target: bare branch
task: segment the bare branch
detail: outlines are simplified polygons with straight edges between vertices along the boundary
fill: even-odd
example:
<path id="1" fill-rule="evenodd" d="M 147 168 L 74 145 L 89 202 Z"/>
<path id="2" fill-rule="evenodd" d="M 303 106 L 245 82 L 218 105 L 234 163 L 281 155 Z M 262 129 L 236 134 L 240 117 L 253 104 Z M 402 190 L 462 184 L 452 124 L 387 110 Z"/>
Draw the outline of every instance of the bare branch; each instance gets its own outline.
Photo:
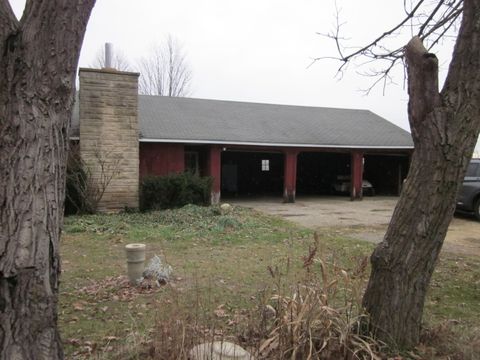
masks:
<path id="1" fill-rule="evenodd" d="M 455 23 L 453 20 L 448 26 L 446 26 L 443 30 L 437 37 L 430 45 L 428 48 L 428 51 L 432 51 L 431 50 L 439 41 L 447 36 L 446 34 Z"/>
<path id="2" fill-rule="evenodd" d="M 457 6 L 442 19 L 437 22 L 429 31 L 420 37 L 423 40 L 427 39 L 428 37 L 429 36 L 435 33 L 435 31 L 442 27 L 447 26 L 447 30 L 452 26 L 462 13 L 464 8 L 460 7 L 461 3 L 460 2 Z"/>
<path id="3" fill-rule="evenodd" d="M 336 25 L 333 32 L 321 35 L 335 42 L 337 56 L 330 55 L 314 58 L 309 66 L 318 61 L 327 59 L 339 61 L 340 65 L 337 70 L 337 75 L 341 75 L 346 69 L 346 65 L 355 60 L 364 58 L 368 60 L 358 66 L 363 66 L 373 60 L 384 60 L 379 70 L 365 72 L 361 74 L 380 78 L 375 80 L 372 86 L 364 91 L 368 94 L 378 83 L 383 83 L 384 87 L 391 79 L 390 75 L 394 67 L 403 60 L 405 47 L 401 46 L 393 49 L 387 42 L 399 35 L 409 27 L 412 35 L 416 34 L 426 45 L 430 52 L 441 39 L 448 38 L 449 34 L 454 31 L 455 27 L 463 12 L 463 0 L 441 0 L 434 2 L 419 0 L 415 2 L 403 0 L 405 15 L 400 22 L 371 41 L 364 46 L 351 48 L 346 46 L 346 38 L 341 35 L 342 25 L 339 15 L 340 10 L 336 7 Z M 347 52 L 349 48 L 353 50 Z"/>
<path id="4" fill-rule="evenodd" d="M 394 27 L 387 31 L 382 34 L 374 40 L 365 46 L 354 52 L 345 56 L 342 56 L 341 59 L 344 63 L 357 56 L 358 55 L 371 53 L 371 55 L 377 58 L 386 57 L 390 57 L 393 53 L 387 53 L 382 55 L 378 54 L 378 55 L 371 52 L 371 48 L 377 45 L 380 41 L 389 36 L 393 34 L 399 29 L 405 25 L 410 19 L 414 17 L 417 11 L 425 0 L 420 0 L 414 8 L 414 9 L 410 11 L 404 19 L 398 24 Z"/>
<path id="5" fill-rule="evenodd" d="M 157 44 L 153 49 L 150 55 L 141 59 L 138 64 L 141 74 L 139 82 L 139 90 L 141 94 L 168 96 L 176 97 L 181 96 L 187 96 L 189 93 L 189 86 L 192 78 L 191 71 L 186 59 L 186 56 L 178 42 L 172 36 L 168 36 L 164 44 Z"/>
<path id="6" fill-rule="evenodd" d="M 376 78 L 372 84 L 368 88 L 361 90 L 365 95 L 369 95 L 372 90 L 379 84 L 383 82 L 383 94 L 385 94 L 387 85 L 394 83 L 393 79 L 389 74 L 396 65 L 396 62 L 401 59 L 398 58 L 391 61 L 387 68 L 377 71 L 373 70 L 369 73 L 360 73 L 361 75 Z M 371 60 L 372 62 L 377 60 Z"/>
<path id="7" fill-rule="evenodd" d="M 78 145 L 71 148 L 68 159 L 67 172 L 67 186 L 66 197 L 77 213 L 96 213 L 105 192 L 112 180 L 116 178 L 121 172 L 121 156 L 108 151 L 107 152 L 94 145 L 93 150 L 93 154 L 94 162 L 90 165 L 94 168 L 88 167 L 81 157 Z"/>
<path id="8" fill-rule="evenodd" d="M 440 0 L 435 8 L 431 13 L 425 22 L 421 26 L 419 30 L 418 35 L 421 39 L 422 36 L 424 31 L 429 24 L 432 20 L 436 14 L 442 6 L 444 2 L 444 0 Z"/>

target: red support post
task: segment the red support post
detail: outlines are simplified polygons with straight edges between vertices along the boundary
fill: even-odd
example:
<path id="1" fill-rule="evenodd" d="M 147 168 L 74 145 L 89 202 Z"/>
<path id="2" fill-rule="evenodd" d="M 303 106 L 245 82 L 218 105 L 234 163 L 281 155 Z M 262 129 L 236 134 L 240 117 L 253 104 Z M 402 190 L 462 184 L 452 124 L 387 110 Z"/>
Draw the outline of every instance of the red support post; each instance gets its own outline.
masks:
<path id="1" fill-rule="evenodd" d="M 361 200 L 363 196 L 362 186 L 363 178 L 363 163 L 364 159 L 363 157 L 363 153 L 358 151 L 353 151 L 351 154 L 351 200 Z"/>
<path id="2" fill-rule="evenodd" d="M 285 203 L 291 203 L 295 202 L 296 188 L 297 159 L 298 150 L 289 149 L 284 152 L 284 191 L 283 198 Z"/>
<path id="3" fill-rule="evenodd" d="M 213 146 L 209 149 L 207 165 L 207 172 L 209 177 L 210 175 L 213 179 L 211 194 L 211 204 L 217 204 L 220 202 L 221 180 L 221 148 L 219 147 Z"/>

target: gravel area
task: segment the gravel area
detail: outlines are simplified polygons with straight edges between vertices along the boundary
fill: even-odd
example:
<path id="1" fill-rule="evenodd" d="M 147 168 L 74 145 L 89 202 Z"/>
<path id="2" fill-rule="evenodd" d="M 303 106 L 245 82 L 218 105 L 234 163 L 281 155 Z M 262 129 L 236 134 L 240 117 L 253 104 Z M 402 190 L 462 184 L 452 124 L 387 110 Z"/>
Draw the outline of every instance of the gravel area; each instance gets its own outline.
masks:
<path id="1" fill-rule="evenodd" d="M 298 197 L 296 202 L 292 204 L 286 204 L 279 198 L 234 199 L 230 203 L 252 208 L 267 213 L 284 217 L 303 226 L 316 230 L 324 228 L 334 228 L 345 236 L 377 243 L 382 240 L 398 199 L 397 197 L 366 197 L 361 201 L 351 201 L 346 197 Z M 457 213 L 450 225 L 443 250 L 464 255 L 480 256 L 480 223 L 470 216 Z"/>

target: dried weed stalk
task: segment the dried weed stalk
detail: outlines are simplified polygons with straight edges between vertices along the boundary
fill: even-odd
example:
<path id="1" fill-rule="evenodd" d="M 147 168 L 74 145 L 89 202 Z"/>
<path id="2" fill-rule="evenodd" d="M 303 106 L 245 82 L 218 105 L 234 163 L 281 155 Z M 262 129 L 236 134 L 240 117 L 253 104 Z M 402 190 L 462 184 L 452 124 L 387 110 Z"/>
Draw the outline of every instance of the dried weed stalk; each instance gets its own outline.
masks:
<path id="1" fill-rule="evenodd" d="M 262 359 L 380 359 L 380 350 L 382 345 L 362 332 L 368 319 L 361 306 L 361 298 L 366 274 L 367 262 L 366 258 L 357 259 L 355 267 L 349 272 L 333 263 L 329 263 L 319 255 L 320 238 L 316 233 L 314 244 L 310 247 L 308 253 L 303 259 L 303 266 L 306 270 L 306 277 L 291 290 L 291 294 L 276 292 L 270 299 L 271 305 L 275 311 L 275 316 L 271 321 L 267 334 L 260 344 L 257 356 Z M 278 281 L 279 271 L 270 271 L 271 275 Z M 277 285 L 276 289 L 285 288 Z"/>

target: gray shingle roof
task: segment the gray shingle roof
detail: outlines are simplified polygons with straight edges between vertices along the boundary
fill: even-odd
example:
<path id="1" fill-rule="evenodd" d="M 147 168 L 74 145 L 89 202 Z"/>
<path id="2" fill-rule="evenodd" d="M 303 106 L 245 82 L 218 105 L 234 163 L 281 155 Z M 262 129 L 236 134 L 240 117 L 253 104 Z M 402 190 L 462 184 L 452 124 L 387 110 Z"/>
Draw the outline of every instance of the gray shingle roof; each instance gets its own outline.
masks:
<path id="1" fill-rule="evenodd" d="M 284 145 L 348 147 L 397 148 L 411 148 L 413 144 L 409 133 L 377 115 L 367 110 L 343 109 L 296 106 L 184 98 L 176 98 L 139 95 L 139 106 L 140 137 L 144 140 L 201 142 L 236 143 L 249 143 L 270 145 Z M 78 105 L 73 116 L 72 135 L 78 134 Z"/>

